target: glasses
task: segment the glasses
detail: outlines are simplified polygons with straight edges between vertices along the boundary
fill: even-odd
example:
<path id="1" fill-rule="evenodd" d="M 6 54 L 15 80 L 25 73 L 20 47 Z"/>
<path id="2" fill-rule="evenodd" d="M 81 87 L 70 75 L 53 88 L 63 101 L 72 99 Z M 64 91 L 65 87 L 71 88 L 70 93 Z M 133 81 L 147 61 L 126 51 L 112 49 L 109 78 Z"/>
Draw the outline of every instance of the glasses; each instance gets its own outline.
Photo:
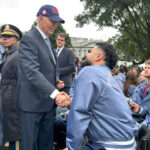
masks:
<path id="1" fill-rule="evenodd" d="M 58 39 L 57 40 L 62 42 L 66 40 Z"/>

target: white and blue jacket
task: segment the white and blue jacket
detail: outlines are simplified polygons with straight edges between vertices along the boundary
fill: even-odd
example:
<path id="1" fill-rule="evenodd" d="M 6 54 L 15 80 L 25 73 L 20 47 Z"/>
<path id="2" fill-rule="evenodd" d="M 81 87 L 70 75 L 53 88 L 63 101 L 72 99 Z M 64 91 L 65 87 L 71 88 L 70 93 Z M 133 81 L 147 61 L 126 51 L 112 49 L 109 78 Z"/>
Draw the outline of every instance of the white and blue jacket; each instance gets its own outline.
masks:
<path id="1" fill-rule="evenodd" d="M 131 98 L 133 96 L 134 92 L 134 91 L 136 88 L 136 86 L 132 84 L 131 84 L 129 88 L 127 93 L 127 97 Z"/>
<path id="2" fill-rule="evenodd" d="M 131 148 L 135 144 L 134 137 L 138 129 L 138 128 L 135 122 L 132 118 L 130 110 L 125 97 L 123 93 L 113 77 L 109 68 L 105 65 L 101 65 L 99 66 L 89 66 L 82 69 L 79 73 L 74 82 L 74 95 L 67 123 L 67 136 L 66 143 L 69 150 L 82 150 L 82 145 L 83 136 L 86 132 L 87 138 L 88 136 L 89 143 L 97 143 L 103 147 L 108 148 Z"/>
<path id="3" fill-rule="evenodd" d="M 118 75 L 114 77 L 118 83 L 120 87 L 122 90 L 123 92 L 124 86 L 124 85 L 126 77 L 123 73 L 119 73 Z"/>
<path id="4" fill-rule="evenodd" d="M 150 83 L 148 83 L 144 82 L 139 88 L 138 92 L 134 95 L 132 97 L 133 101 L 137 103 L 140 107 L 139 111 L 136 113 L 138 115 L 142 117 L 146 117 L 145 119 L 149 117 L 150 117 Z"/>
<path id="5" fill-rule="evenodd" d="M 145 82 L 142 83 L 140 83 L 136 88 L 133 93 L 132 98 L 134 101 L 134 102 L 138 101 L 142 101 L 140 100 L 143 99 L 143 92 L 144 86 L 145 88 L 147 83 Z"/>

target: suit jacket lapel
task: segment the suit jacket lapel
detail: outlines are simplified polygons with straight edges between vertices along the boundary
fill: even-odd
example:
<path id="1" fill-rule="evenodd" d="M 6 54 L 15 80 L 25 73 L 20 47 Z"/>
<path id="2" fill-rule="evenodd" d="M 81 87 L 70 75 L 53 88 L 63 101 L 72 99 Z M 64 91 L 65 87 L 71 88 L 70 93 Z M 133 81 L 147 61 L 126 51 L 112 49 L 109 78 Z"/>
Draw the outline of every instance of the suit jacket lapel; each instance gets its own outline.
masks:
<path id="1" fill-rule="evenodd" d="M 57 59 L 57 55 L 55 49 L 54 49 L 52 44 L 50 40 L 51 48 L 54 55 L 56 61 Z"/>
<path id="2" fill-rule="evenodd" d="M 59 57 L 64 55 L 64 50 L 65 46 L 60 53 L 58 57 L 59 60 Z"/>
<path id="3" fill-rule="evenodd" d="M 34 31 L 36 35 L 37 41 L 39 41 L 40 45 L 42 45 L 43 49 L 45 49 L 49 56 L 52 61 L 54 63 L 54 65 L 56 65 L 53 59 L 53 57 L 49 49 L 48 45 L 46 44 L 46 41 L 43 39 L 42 35 L 39 33 L 39 31 L 35 28 Z M 54 53 L 55 60 L 56 59 L 56 54 Z M 53 50 L 53 47 L 52 47 L 52 51 L 55 51 Z M 56 60 L 56 62 L 58 61 Z M 52 46 L 52 45 L 51 46 Z"/>

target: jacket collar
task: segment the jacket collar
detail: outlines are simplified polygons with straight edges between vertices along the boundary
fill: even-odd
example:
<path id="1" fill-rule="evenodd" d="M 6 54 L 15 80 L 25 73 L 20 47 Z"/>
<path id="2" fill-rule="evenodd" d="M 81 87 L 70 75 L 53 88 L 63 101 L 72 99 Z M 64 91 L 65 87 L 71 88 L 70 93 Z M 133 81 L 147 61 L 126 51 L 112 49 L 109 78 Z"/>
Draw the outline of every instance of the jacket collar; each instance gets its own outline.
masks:
<path id="1" fill-rule="evenodd" d="M 51 54 L 47 44 L 46 43 L 45 39 L 43 37 L 37 28 L 36 27 L 33 31 L 33 32 L 36 36 L 38 42 L 39 40 L 39 42 L 42 46 L 44 50 L 45 49 L 47 52 L 50 58 L 54 64 L 55 65 L 56 65 Z M 53 53 L 56 61 L 57 61 L 56 52 L 55 52 L 53 47 L 52 46 L 53 45 L 51 45 Z"/>
<path id="2" fill-rule="evenodd" d="M 12 53 L 18 49 L 18 45 L 19 44 L 15 45 L 7 49 L 7 54 L 11 54 Z"/>

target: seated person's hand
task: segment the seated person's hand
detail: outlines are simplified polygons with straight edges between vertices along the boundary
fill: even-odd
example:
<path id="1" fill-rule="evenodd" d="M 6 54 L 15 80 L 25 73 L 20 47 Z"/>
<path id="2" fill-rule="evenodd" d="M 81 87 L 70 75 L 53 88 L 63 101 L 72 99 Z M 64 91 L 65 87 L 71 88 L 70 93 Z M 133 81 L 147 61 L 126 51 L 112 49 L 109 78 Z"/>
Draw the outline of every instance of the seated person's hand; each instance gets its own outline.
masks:
<path id="1" fill-rule="evenodd" d="M 64 81 L 59 80 L 58 82 L 57 80 L 57 89 L 59 90 L 63 88 L 64 88 L 65 84 L 64 85 Z"/>
<path id="2" fill-rule="evenodd" d="M 130 106 L 130 108 L 133 112 L 137 113 L 138 112 L 140 108 L 139 105 L 134 102 L 132 102 L 132 106 Z"/>

